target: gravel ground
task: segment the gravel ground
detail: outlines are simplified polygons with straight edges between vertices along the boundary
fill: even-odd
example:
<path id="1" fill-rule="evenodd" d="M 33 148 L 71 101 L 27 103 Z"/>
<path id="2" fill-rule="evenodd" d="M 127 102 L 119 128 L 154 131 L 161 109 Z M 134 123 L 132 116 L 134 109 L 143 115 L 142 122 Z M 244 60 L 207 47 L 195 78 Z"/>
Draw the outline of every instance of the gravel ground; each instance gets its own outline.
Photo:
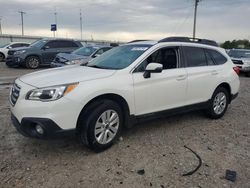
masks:
<path id="1" fill-rule="evenodd" d="M 243 188 L 250 187 L 250 78 L 241 77 L 241 84 L 240 95 L 230 106 L 225 116 L 219 120 L 211 120 L 207 118 L 200 112 L 195 112 L 168 118 L 155 120 L 137 125 L 131 129 L 124 131 L 119 141 L 109 150 L 96 154 L 78 143 L 74 137 L 46 141 L 27 138 L 20 135 L 13 127 L 10 120 L 10 114 L 8 100 L 9 87 L 7 83 L 12 82 L 16 77 L 32 71 L 24 69 L 11 69 L 0 63 L 0 177 L 0 187 L 99 187 L 194 187 L 236 187 Z M 182 176 L 182 174 L 192 170 L 198 165 L 198 160 L 193 153 L 186 149 L 184 145 L 189 147 L 201 156 L 202 162 L 201 168 L 191 176 Z M 234 170 L 238 173 L 236 182 L 230 182 L 224 178 L 226 169 Z M 138 174 L 138 170 L 144 169 L 145 174 Z"/>

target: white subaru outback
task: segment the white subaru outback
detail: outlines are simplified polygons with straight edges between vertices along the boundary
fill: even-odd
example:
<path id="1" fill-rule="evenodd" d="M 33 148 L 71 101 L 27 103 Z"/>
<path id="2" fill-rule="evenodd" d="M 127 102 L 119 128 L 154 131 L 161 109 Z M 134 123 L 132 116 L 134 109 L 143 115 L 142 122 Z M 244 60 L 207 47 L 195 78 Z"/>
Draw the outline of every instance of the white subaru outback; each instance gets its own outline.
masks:
<path id="1" fill-rule="evenodd" d="M 163 116 L 186 111 L 201 109 L 205 111 L 210 118 L 216 119 L 223 116 L 231 102 L 238 94 L 240 84 L 238 74 L 240 69 L 234 65 L 224 50 L 218 47 L 214 41 L 202 39 L 194 40 L 183 37 L 171 37 L 156 41 L 143 41 L 130 43 L 117 47 L 94 59 L 86 65 L 73 66 L 35 72 L 21 77 L 16 80 L 10 92 L 11 116 L 12 122 L 19 132 L 28 137 L 43 138 L 48 138 L 74 131 L 80 141 L 92 149 L 98 151 L 103 150 L 111 146 L 118 137 L 123 127 L 128 127 L 140 119 L 147 117 Z"/>

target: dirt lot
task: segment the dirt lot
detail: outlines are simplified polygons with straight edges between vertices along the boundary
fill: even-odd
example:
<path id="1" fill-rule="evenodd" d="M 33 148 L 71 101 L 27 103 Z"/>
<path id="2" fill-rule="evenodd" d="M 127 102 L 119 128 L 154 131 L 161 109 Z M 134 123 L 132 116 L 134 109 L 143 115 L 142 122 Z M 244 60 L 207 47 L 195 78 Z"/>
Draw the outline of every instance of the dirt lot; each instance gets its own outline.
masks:
<path id="1" fill-rule="evenodd" d="M 0 178 L 0 187 L 123 187 L 212 187 L 250 187 L 250 79 L 241 76 L 241 84 L 240 95 L 230 106 L 225 116 L 219 120 L 211 120 L 207 118 L 200 112 L 196 112 L 159 120 L 143 123 L 123 132 L 122 139 L 107 151 L 97 154 L 78 144 L 74 137 L 47 141 L 25 138 L 18 133 L 11 124 L 8 100 L 9 86 L 4 84 L 13 81 L 15 77 L 30 72 L 30 70 L 20 69 L 10 69 L 0 62 Z M 198 161 L 194 154 L 187 150 L 184 145 L 189 147 L 199 154 L 203 162 L 201 167 L 194 175 L 182 177 L 182 174 L 194 169 L 198 165 Z M 224 178 L 226 169 L 234 170 L 238 173 L 236 182 L 230 182 Z M 145 174 L 141 175 L 136 171 L 145 169 Z"/>

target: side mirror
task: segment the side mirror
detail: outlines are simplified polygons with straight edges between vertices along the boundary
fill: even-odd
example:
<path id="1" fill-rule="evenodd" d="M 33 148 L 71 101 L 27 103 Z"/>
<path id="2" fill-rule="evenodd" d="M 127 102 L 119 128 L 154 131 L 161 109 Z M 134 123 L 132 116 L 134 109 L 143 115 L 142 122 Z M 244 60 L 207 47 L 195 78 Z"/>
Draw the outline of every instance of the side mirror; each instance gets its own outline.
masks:
<path id="1" fill-rule="evenodd" d="M 43 50 L 49 49 L 51 47 L 47 46 L 42 47 Z"/>
<path id="2" fill-rule="evenodd" d="M 10 46 L 8 46 L 7 49 L 12 49 L 12 47 Z"/>
<path id="3" fill-rule="evenodd" d="M 152 72 L 153 73 L 161 73 L 163 69 L 163 68 L 162 64 L 156 63 L 149 63 L 146 68 L 144 74 L 143 73 L 144 78 L 150 78 Z"/>

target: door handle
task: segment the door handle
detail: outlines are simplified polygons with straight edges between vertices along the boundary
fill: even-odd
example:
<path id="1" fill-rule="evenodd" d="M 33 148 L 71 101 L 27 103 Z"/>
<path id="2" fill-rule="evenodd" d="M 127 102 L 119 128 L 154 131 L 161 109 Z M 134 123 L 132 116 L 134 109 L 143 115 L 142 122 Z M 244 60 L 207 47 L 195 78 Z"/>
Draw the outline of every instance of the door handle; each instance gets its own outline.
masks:
<path id="1" fill-rule="evenodd" d="M 215 70 L 214 70 L 210 73 L 213 75 L 218 75 L 219 73 Z"/>
<path id="2" fill-rule="evenodd" d="M 186 79 L 186 75 L 180 75 L 178 76 L 177 76 L 176 80 L 178 81 L 185 80 Z"/>

